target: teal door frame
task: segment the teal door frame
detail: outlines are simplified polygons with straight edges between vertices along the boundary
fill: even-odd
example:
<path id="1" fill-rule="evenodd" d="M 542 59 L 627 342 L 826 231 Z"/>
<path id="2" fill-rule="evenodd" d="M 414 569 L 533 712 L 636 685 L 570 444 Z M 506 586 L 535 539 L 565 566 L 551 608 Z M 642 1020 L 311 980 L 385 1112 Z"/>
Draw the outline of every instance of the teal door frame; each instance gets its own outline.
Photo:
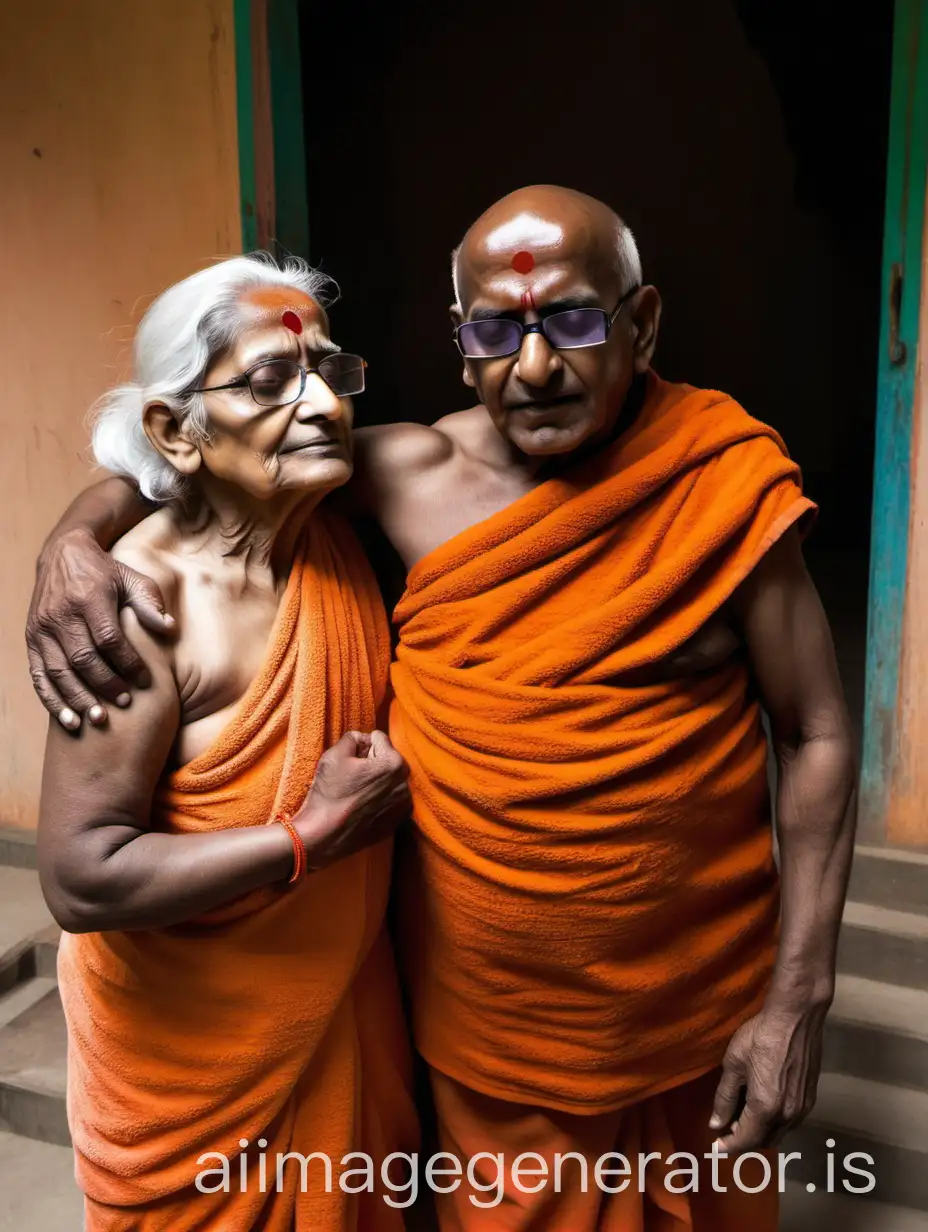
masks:
<path id="1" fill-rule="evenodd" d="M 309 233 L 300 49 L 299 0 L 234 0 L 239 164 L 243 252 L 265 248 L 309 258 Z"/>
<path id="2" fill-rule="evenodd" d="M 873 841 L 885 838 L 887 805 L 897 767 L 901 718 L 899 706 L 911 506 L 910 499 L 913 421 L 928 161 L 928 0 L 895 0 L 890 126 L 884 232 L 883 291 L 879 360 L 867 645 L 864 735 L 861 775 L 861 835 Z M 849 169 L 849 190 L 854 183 Z"/>

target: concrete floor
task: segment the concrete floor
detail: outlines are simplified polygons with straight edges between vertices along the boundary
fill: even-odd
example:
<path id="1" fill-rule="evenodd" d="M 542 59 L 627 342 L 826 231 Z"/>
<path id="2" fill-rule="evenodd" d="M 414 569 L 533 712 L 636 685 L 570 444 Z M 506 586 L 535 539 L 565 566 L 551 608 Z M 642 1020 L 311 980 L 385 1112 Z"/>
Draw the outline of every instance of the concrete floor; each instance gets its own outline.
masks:
<path id="1" fill-rule="evenodd" d="M 83 1201 L 74 1181 L 72 1151 L 68 1148 L 49 1145 L 0 1131 L 0 1232 L 79 1232 L 83 1224 Z"/>

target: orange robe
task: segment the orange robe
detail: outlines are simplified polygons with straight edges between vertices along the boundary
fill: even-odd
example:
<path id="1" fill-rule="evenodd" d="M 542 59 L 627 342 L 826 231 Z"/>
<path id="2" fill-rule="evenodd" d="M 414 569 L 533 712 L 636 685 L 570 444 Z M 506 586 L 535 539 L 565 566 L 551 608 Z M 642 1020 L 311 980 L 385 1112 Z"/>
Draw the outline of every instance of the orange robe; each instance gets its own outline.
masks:
<path id="1" fill-rule="evenodd" d="M 570 1115 L 599 1116 L 648 1100 L 718 1067 L 732 1034 L 762 1003 L 775 955 L 778 901 L 760 708 L 743 659 L 693 679 L 648 682 L 648 669 L 689 640 L 719 610 L 779 536 L 814 510 L 779 437 L 723 394 L 667 384 L 651 373 L 639 418 L 615 443 L 438 548 L 413 568 L 395 616 L 400 631 L 390 732 L 409 762 L 418 837 L 404 896 L 403 950 L 417 1046 L 433 1070 L 484 1096 Z M 483 1149 L 494 1150 L 491 1118 Z"/>
<path id="2" fill-rule="evenodd" d="M 350 1151 L 364 1150 L 379 1158 L 392 1150 L 416 1148 L 416 1126 L 409 1093 L 408 1055 L 391 954 L 383 928 L 392 852 L 388 842 L 352 856 L 290 888 L 270 886 L 194 920 L 166 929 L 64 936 L 58 963 L 69 1034 L 69 1114 L 80 1184 L 87 1197 L 87 1232 L 345 1232 L 401 1229 L 403 1219 L 377 1195 L 352 1197 L 338 1187 L 339 1161 Z M 278 811 L 295 812 L 306 794 L 318 757 L 347 729 L 371 730 L 385 692 L 389 652 L 387 624 L 373 578 L 350 532 L 315 513 L 304 532 L 263 666 L 228 726 L 210 749 L 165 779 L 153 811 L 152 826 L 179 835 L 264 824 Z M 193 1187 L 198 1173 L 222 1166 L 212 1151 L 231 1160 L 230 1193 L 203 1194 Z M 324 1163 L 310 1161 L 304 1193 L 299 1159 L 284 1162 L 278 1189 L 277 1158 L 289 1152 L 328 1154 L 334 1165 L 333 1193 L 325 1192 Z M 212 1171 L 203 1184 L 214 1187 L 222 1178 Z M 261 1154 L 266 1179 L 261 1193 Z"/>

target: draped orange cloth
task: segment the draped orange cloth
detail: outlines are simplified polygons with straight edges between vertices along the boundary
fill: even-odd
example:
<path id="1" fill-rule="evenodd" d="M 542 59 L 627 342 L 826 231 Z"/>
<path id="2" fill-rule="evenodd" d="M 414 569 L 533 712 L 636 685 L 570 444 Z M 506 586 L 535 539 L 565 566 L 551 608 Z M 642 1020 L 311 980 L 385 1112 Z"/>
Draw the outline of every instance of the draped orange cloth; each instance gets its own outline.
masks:
<path id="1" fill-rule="evenodd" d="M 270 886 L 177 927 L 63 937 L 58 971 L 69 1033 L 69 1116 L 90 1232 L 286 1232 L 347 1232 L 402 1229 L 402 1218 L 377 1195 L 353 1197 L 338 1187 L 338 1163 L 350 1151 L 367 1151 L 378 1159 L 391 1150 L 415 1148 L 416 1128 L 409 1090 L 408 1055 L 391 953 L 383 926 L 390 874 L 391 845 L 386 842 L 311 875 L 294 888 Z M 316 512 L 304 531 L 262 668 L 223 734 L 209 750 L 165 779 L 153 809 L 152 827 L 182 835 L 266 823 L 278 810 L 294 813 L 303 801 L 320 755 L 348 729 L 371 730 L 385 692 L 389 654 L 388 629 L 374 580 L 349 530 Z M 193 1185 L 199 1173 L 222 1167 L 216 1152 L 230 1159 L 230 1192 L 200 1193 Z M 327 1194 L 323 1161 L 310 1161 L 304 1189 L 300 1160 L 277 1162 L 287 1152 L 325 1152 L 334 1164 L 332 1192 Z M 215 1188 L 223 1178 L 212 1170 L 202 1184 Z"/>
<path id="2" fill-rule="evenodd" d="M 486 1096 L 577 1114 L 599 1114 L 641 1101 L 719 1066 L 731 1034 L 761 1006 L 774 959 L 779 904 L 761 714 L 744 658 L 690 679 L 660 680 L 647 670 L 684 644 L 721 608 L 778 537 L 814 510 L 779 437 L 723 394 L 663 382 L 651 372 L 641 413 L 616 442 L 440 547 L 414 566 L 395 615 L 401 637 L 393 673 L 392 737 L 410 764 L 417 838 L 404 896 L 403 948 L 417 1046 L 433 1069 Z"/>
<path id="3" fill-rule="evenodd" d="M 441 1232 L 542 1232 L 719 1232 L 778 1232 L 780 1172 L 773 1152 L 739 1158 L 713 1154 L 709 1119 L 719 1074 L 718 1070 L 617 1111 L 582 1116 L 511 1103 L 474 1092 L 437 1071 L 432 1071 L 441 1149 L 463 1160 L 472 1159 L 477 1189 L 467 1175 L 458 1188 L 437 1194 L 436 1202 Z M 486 1158 L 487 1151 L 503 1158 Z"/>

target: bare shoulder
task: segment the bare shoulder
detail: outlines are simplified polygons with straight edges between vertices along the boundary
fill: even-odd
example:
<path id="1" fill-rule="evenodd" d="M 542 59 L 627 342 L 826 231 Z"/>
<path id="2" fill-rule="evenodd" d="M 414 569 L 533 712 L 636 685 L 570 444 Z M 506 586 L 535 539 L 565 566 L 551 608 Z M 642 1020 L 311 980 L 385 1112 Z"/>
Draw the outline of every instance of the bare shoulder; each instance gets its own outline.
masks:
<path id="1" fill-rule="evenodd" d="M 356 463 L 369 471 L 373 468 L 386 467 L 404 472 L 422 470 L 447 460 L 453 451 L 453 440 L 437 427 L 412 423 L 397 423 L 360 429 L 354 433 Z"/>
<path id="2" fill-rule="evenodd" d="M 178 591 L 178 575 L 174 562 L 173 549 L 176 543 L 177 531 L 170 510 L 162 508 L 149 515 L 118 540 L 110 551 L 114 560 L 129 567 L 150 578 L 160 586 L 168 611 L 176 611 L 175 601 Z"/>
<path id="3" fill-rule="evenodd" d="M 399 423 L 360 429 L 354 433 L 354 477 L 347 497 L 354 512 L 381 515 L 386 503 L 409 486 L 412 481 L 447 464 L 453 458 L 455 447 L 451 438 L 432 427 L 413 423 Z"/>
<path id="4" fill-rule="evenodd" d="M 466 446 L 468 446 L 483 439 L 492 427 L 486 408 L 480 404 L 468 409 L 450 413 L 435 421 L 431 428 Z"/>

